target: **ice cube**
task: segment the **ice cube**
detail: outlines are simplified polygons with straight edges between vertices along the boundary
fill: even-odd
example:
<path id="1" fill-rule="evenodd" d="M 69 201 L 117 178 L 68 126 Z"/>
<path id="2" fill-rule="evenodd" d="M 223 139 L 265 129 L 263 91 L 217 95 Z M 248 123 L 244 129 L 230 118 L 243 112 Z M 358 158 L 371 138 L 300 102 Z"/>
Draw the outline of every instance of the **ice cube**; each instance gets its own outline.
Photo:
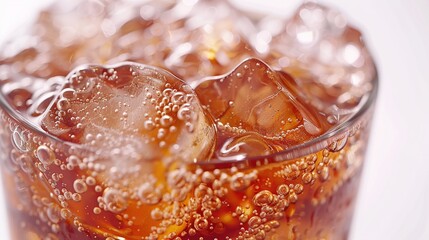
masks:
<path id="1" fill-rule="evenodd" d="M 307 2 L 298 8 L 292 18 L 285 22 L 283 32 L 273 37 L 271 45 L 271 56 L 267 57 L 267 62 L 275 68 L 282 69 L 295 77 L 304 91 L 309 91 L 315 98 L 314 104 L 324 111 L 334 105 L 341 109 L 354 107 L 358 104 L 361 97 L 372 87 L 371 82 L 375 75 L 374 63 L 359 31 L 348 24 L 346 17 L 337 10 L 312 2 Z"/>
<path id="2" fill-rule="evenodd" d="M 260 60 L 252 58 L 241 63 L 231 72 L 223 76 L 204 79 L 199 83 L 195 90 L 202 104 L 212 115 L 220 131 L 232 133 L 237 136 L 249 133 L 254 133 L 258 134 L 267 140 L 274 141 L 284 147 L 290 146 L 299 143 L 317 136 L 326 130 L 326 123 L 315 109 L 305 103 L 297 94 L 296 84 L 290 76 L 283 72 L 273 71 L 270 67 Z"/>
<path id="3" fill-rule="evenodd" d="M 223 74 L 225 69 L 236 65 L 247 57 L 254 55 L 255 51 L 247 38 L 252 35 L 255 27 L 249 19 L 224 1 L 149 1 L 142 3 L 133 3 L 121 1 L 105 2 L 93 0 L 89 1 L 77 0 L 54 5 L 40 14 L 30 33 L 12 42 L 6 47 L 7 51 L 0 54 L 0 64 L 13 64 L 17 71 L 41 78 L 47 78 L 59 75 L 64 76 L 72 69 L 82 64 L 109 64 L 124 61 L 130 61 L 142 63 L 167 69 L 183 79 L 190 81 L 206 76 Z"/>
<path id="4" fill-rule="evenodd" d="M 59 75 L 64 76 L 72 69 L 82 64 L 103 64 L 129 60 L 131 53 L 137 48 L 131 49 L 129 37 L 126 36 L 130 33 L 142 32 L 154 22 L 150 19 L 143 19 L 139 11 L 140 4 L 121 1 L 107 2 L 92 0 L 77 0 L 75 1 L 64 1 L 52 5 L 40 13 L 36 22 L 26 34 L 8 43 L 0 54 L 0 64 L 13 64 L 15 71 L 42 78 L 46 78 Z M 160 11 L 164 11 L 164 4 L 150 3 Z M 140 37 L 139 47 L 149 42 L 143 42 Z M 148 7 L 146 2 L 142 7 Z"/>
<path id="5" fill-rule="evenodd" d="M 146 49 L 147 54 L 133 54 L 134 57 L 141 61 L 162 66 L 170 70 L 187 81 L 195 80 L 207 76 L 223 74 L 225 69 L 236 65 L 246 58 L 253 55 L 254 51 L 246 37 L 254 27 L 250 21 L 224 1 L 177 1 L 175 5 L 167 11 L 156 10 L 159 14 L 156 24 L 151 25 L 146 31 L 141 33 L 147 39 L 151 39 L 151 45 L 148 47 L 142 47 L 140 43 L 137 48 Z"/>
<path id="6" fill-rule="evenodd" d="M 191 162 L 208 157 L 211 153 L 214 142 L 215 132 L 209 119 L 205 115 L 192 89 L 184 82 L 164 70 L 149 66 L 132 63 L 123 63 L 115 65 L 107 66 L 92 65 L 80 67 L 69 74 L 66 82 L 42 121 L 42 127 L 48 132 L 64 140 L 82 144 L 96 150 L 109 159 L 119 155 L 126 156 L 127 162 L 124 166 L 131 166 L 133 162 L 144 160 L 149 161 L 154 160 Z M 121 169 L 122 162 L 114 164 L 115 168 Z"/>

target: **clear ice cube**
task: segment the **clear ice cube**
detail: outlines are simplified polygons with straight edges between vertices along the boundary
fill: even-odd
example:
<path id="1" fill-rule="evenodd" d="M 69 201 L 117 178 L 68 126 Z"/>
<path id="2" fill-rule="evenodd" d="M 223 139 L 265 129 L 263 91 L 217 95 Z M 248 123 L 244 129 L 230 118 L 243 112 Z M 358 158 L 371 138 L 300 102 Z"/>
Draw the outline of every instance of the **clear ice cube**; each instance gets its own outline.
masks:
<path id="1" fill-rule="evenodd" d="M 303 92 L 307 91 L 308 95 L 314 97 L 313 105 L 328 114 L 338 112 L 333 110 L 332 105 L 339 109 L 350 109 L 356 106 L 364 95 L 372 88 L 371 83 L 375 75 L 374 64 L 360 32 L 348 24 L 346 18 L 337 10 L 312 2 L 307 2 L 298 8 L 293 16 L 285 22 L 283 30 L 272 38 L 271 51 L 266 61 L 276 69 L 282 69 L 295 77 L 302 88 Z"/>
<path id="2" fill-rule="evenodd" d="M 115 163 L 116 169 L 121 169 L 122 164 L 127 167 L 141 160 L 148 161 L 162 160 L 164 163 L 172 161 L 192 162 L 210 156 L 215 140 L 215 133 L 210 119 L 206 117 L 193 90 L 184 82 L 164 70 L 149 66 L 132 63 L 122 63 L 117 65 L 107 66 L 91 65 L 80 67 L 69 74 L 64 85 L 42 120 L 42 127 L 50 133 L 64 140 L 82 144 L 97 151 L 105 157 L 110 158 L 119 155 L 125 155 L 128 163 Z"/>
<path id="3" fill-rule="evenodd" d="M 307 105 L 297 94 L 296 83 L 290 76 L 283 72 L 274 71 L 270 67 L 260 60 L 252 58 L 243 62 L 231 72 L 222 76 L 204 79 L 196 86 L 195 90 L 203 106 L 213 117 L 220 131 L 230 133 L 235 136 L 251 133 L 258 135 L 267 140 L 286 147 L 299 143 L 317 136 L 325 131 L 327 126 L 322 116 L 312 107 Z M 263 147 L 263 153 L 270 149 Z M 260 147 L 266 144 L 260 141 Z M 273 145 L 273 149 L 278 148 Z"/>

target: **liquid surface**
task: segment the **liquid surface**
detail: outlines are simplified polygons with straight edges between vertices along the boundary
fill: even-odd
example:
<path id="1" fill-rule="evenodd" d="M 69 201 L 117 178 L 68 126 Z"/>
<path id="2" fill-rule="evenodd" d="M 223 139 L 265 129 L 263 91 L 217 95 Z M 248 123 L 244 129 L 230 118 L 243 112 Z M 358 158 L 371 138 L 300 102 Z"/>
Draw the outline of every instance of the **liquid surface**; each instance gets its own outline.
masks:
<path id="1" fill-rule="evenodd" d="M 304 4 L 285 20 L 270 16 L 258 17 L 245 13 L 227 1 L 146 1 L 142 2 L 102 1 L 71 1 L 59 2 L 42 12 L 25 37 L 28 41 L 23 44 L 13 41 L 6 44 L 0 53 L 0 84 L 2 97 L 19 114 L 35 125 L 28 130 L 2 112 L 3 129 L 0 134 L 7 141 L 2 141 L 2 149 L 11 156 L 3 156 L 9 167 L 4 178 L 11 192 L 10 213 L 25 228 L 25 239 L 39 239 L 42 235 L 54 239 L 123 239 L 240 239 L 281 239 L 281 235 L 291 239 L 346 238 L 356 192 L 367 135 L 367 118 L 363 119 L 340 136 L 334 136 L 327 148 L 287 162 L 266 165 L 258 161 L 255 168 L 238 165 L 230 169 L 206 169 L 193 163 L 209 163 L 213 160 L 240 163 L 253 157 L 267 156 L 264 161 L 276 162 L 274 154 L 317 138 L 352 116 L 370 91 L 375 74 L 374 65 L 358 31 L 349 25 L 343 15 L 335 10 L 310 2 Z M 23 195 L 28 196 L 31 209 L 27 209 Z M 329 229 L 336 222 L 340 230 Z M 338 215 L 331 214 L 332 208 L 337 208 Z M 17 231 L 16 239 L 24 239 Z"/>

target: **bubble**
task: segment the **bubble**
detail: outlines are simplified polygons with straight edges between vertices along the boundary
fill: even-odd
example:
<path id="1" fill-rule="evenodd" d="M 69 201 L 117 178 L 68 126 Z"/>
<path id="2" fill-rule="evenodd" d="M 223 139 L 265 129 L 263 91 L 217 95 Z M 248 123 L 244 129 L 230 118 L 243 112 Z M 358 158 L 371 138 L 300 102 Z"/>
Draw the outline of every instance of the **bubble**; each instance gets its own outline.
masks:
<path id="1" fill-rule="evenodd" d="M 203 184 L 201 184 L 196 188 L 195 188 L 194 192 L 194 196 L 199 199 L 208 198 L 214 197 L 213 196 L 213 190 L 207 186 Z"/>
<path id="2" fill-rule="evenodd" d="M 161 220 L 163 218 L 163 214 L 161 210 L 158 208 L 156 208 L 151 211 L 151 215 L 152 219 L 157 220 Z"/>
<path id="3" fill-rule="evenodd" d="M 155 123 L 151 120 L 148 120 L 144 121 L 144 128 L 149 131 L 154 129 L 155 127 Z"/>
<path id="4" fill-rule="evenodd" d="M 28 155 L 24 154 L 17 158 L 18 163 L 22 170 L 23 171 L 28 174 L 30 174 L 30 175 L 34 173 L 33 161 Z"/>
<path id="5" fill-rule="evenodd" d="M 322 181 L 324 181 L 328 180 L 329 176 L 329 168 L 327 166 L 323 166 L 320 172 L 320 180 Z"/>
<path id="6" fill-rule="evenodd" d="M 235 191 L 242 191 L 246 189 L 250 186 L 251 182 L 250 179 L 247 178 L 244 173 L 240 172 L 239 172 L 235 174 L 230 178 L 230 188 Z"/>
<path id="7" fill-rule="evenodd" d="M 90 176 L 88 176 L 85 181 L 86 184 L 90 186 L 94 186 L 96 183 L 96 182 L 95 178 L 94 178 Z"/>
<path id="8" fill-rule="evenodd" d="M 127 200 L 123 197 L 121 192 L 119 190 L 111 188 L 108 188 L 104 190 L 103 195 L 103 200 L 107 207 L 107 210 L 112 212 L 115 213 L 119 213 L 123 211 L 128 208 Z"/>
<path id="9" fill-rule="evenodd" d="M 220 208 L 222 204 L 221 200 L 217 197 L 212 195 L 207 195 L 203 197 L 202 207 L 209 210 L 216 210 Z"/>
<path id="10" fill-rule="evenodd" d="M 274 196 L 273 195 L 270 191 L 266 190 L 264 190 L 262 191 L 257 193 L 253 198 L 253 203 L 258 206 L 266 206 L 272 204 L 274 200 Z"/>
<path id="11" fill-rule="evenodd" d="M 165 129 L 164 128 L 160 128 L 159 130 L 158 128 L 158 132 L 157 137 L 158 139 L 162 139 L 165 138 L 165 137 L 167 133 Z"/>
<path id="12" fill-rule="evenodd" d="M 202 182 L 207 183 L 211 183 L 215 180 L 215 176 L 210 172 L 209 171 L 205 171 L 205 173 L 204 171 L 201 177 Z"/>
<path id="13" fill-rule="evenodd" d="M 54 233 L 58 233 L 60 229 L 60 228 L 58 224 L 52 224 L 51 227 L 51 231 Z"/>
<path id="14" fill-rule="evenodd" d="M 304 190 L 304 189 L 303 185 L 299 184 L 296 184 L 294 188 L 294 192 L 298 194 L 301 194 Z"/>
<path id="15" fill-rule="evenodd" d="M 49 165 L 53 163 L 53 162 L 56 158 L 54 153 L 51 149 L 44 145 L 42 145 L 37 148 L 36 153 L 37 158 L 45 165 Z"/>
<path id="16" fill-rule="evenodd" d="M 172 93 L 173 93 L 173 89 L 169 88 L 166 86 L 167 87 L 163 90 L 162 95 L 166 97 L 171 97 Z"/>
<path id="17" fill-rule="evenodd" d="M 178 119 L 188 121 L 191 119 L 192 119 L 192 108 L 190 104 L 188 103 L 184 103 L 179 109 L 177 115 Z"/>
<path id="18" fill-rule="evenodd" d="M 95 186 L 94 190 L 96 191 L 94 192 L 100 192 L 104 189 L 100 186 L 99 185 Z"/>
<path id="19" fill-rule="evenodd" d="M 174 93 L 171 97 L 171 102 L 175 105 L 181 105 L 185 103 L 185 94 L 182 92 L 178 92 Z"/>
<path id="20" fill-rule="evenodd" d="M 256 240 L 264 240 L 266 236 L 266 234 L 264 230 L 259 230 L 255 235 Z"/>
<path id="21" fill-rule="evenodd" d="M 52 205 L 47 208 L 47 215 L 49 219 L 52 223 L 58 223 L 60 220 L 61 215 L 60 214 L 58 207 L 52 204 Z"/>
<path id="22" fill-rule="evenodd" d="M 57 173 L 53 173 L 51 176 L 51 179 L 56 182 L 60 181 L 59 180 L 59 175 Z"/>
<path id="23" fill-rule="evenodd" d="M 153 183 L 146 182 L 141 185 L 138 190 L 138 196 L 141 201 L 146 204 L 150 204 L 151 205 L 159 203 L 159 202 L 161 199 L 161 191 L 152 184 Z"/>
<path id="24" fill-rule="evenodd" d="M 193 228 L 191 228 L 191 230 L 190 228 L 188 232 L 190 236 L 195 236 L 196 234 L 196 230 Z"/>
<path id="25" fill-rule="evenodd" d="M 64 99 L 59 99 L 57 103 L 57 108 L 60 110 L 65 110 L 69 109 L 71 105 L 70 106 L 70 101 L 67 99 L 66 99 L 62 98 Z"/>
<path id="26" fill-rule="evenodd" d="M 260 226 L 262 222 L 261 218 L 257 216 L 255 216 L 251 217 L 248 221 L 248 224 L 250 228 L 256 228 Z"/>
<path id="27" fill-rule="evenodd" d="M 170 186 L 176 188 L 180 188 L 184 186 L 185 186 L 186 182 L 187 169 L 177 169 L 172 171 L 168 174 L 167 181 L 169 185 Z"/>
<path id="28" fill-rule="evenodd" d="M 172 117 L 168 115 L 165 115 L 161 117 L 160 122 L 161 126 L 166 127 L 172 126 L 170 125 L 173 123 L 173 119 Z"/>
<path id="29" fill-rule="evenodd" d="M 348 138 L 347 136 L 344 136 L 336 140 L 329 145 L 329 150 L 333 152 L 337 152 L 340 151 L 346 146 Z"/>
<path id="30" fill-rule="evenodd" d="M 276 205 L 275 207 L 276 211 L 281 212 L 283 212 L 289 205 L 289 204 L 288 200 L 287 200 L 283 198 L 284 199 L 280 199 Z"/>
<path id="31" fill-rule="evenodd" d="M 73 184 L 74 190 L 78 193 L 83 193 L 87 191 L 87 186 L 84 180 L 80 179 L 76 179 Z"/>
<path id="32" fill-rule="evenodd" d="M 77 202 L 81 201 L 81 197 L 82 198 L 80 194 L 78 193 L 73 193 L 72 196 L 72 200 L 76 202 Z"/>
<path id="33" fill-rule="evenodd" d="M 243 223 L 247 222 L 249 218 L 250 217 L 246 214 L 242 214 L 239 216 L 239 220 Z"/>
<path id="34" fill-rule="evenodd" d="M 72 215 L 71 211 L 70 210 L 66 208 L 62 208 L 60 212 L 61 217 L 64 219 L 69 219 Z"/>
<path id="35" fill-rule="evenodd" d="M 312 182 L 313 178 L 312 173 L 308 172 L 306 174 L 305 172 L 302 176 L 302 179 L 303 183 L 308 184 Z"/>
<path id="36" fill-rule="evenodd" d="M 93 209 L 93 213 L 97 215 L 101 213 L 101 209 L 98 207 L 94 207 Z"/>
<path id="37" fill-rule="evenodd" d="M 298 199 L 298 197 L 296 193 L 295 192 L 291 192 L 290 194 L 289 192 L 288 201 L 291 203 L 296 203 Z"/>
<path id="38" fill-rule="evenodd" d="M 268 221 L 269 226 L 273 228 L 278 228 L 280 225 L 279 221 L 273 220 L 269 222 Z"/>
<path id="39" fill-rule="evenodd" d="M 27 139 L 22 131 L 17 127 L 16 127 L 12 134 L 12 142 L 15 148 L 22 152 L 27 152 L 29 151 L 28 146 Z"/>
<path id="40" fill-rule="evenodd" d="M 198 218 L 196 219 L 195 219 L 194 223 L 194 227 L 197 231 L 201 231 L 207 229 L 208 227 L 208 223 L 207 219 L 203 218 Z"/>
<path id="41" fill-rule="evenodd" d="M 281 195 L 285 196 L 286 195 L 289 193 L 289 187 L 285 184 L 281 184 L 279 187 L 278 185 L 277 192 L 280 196 Z"/>

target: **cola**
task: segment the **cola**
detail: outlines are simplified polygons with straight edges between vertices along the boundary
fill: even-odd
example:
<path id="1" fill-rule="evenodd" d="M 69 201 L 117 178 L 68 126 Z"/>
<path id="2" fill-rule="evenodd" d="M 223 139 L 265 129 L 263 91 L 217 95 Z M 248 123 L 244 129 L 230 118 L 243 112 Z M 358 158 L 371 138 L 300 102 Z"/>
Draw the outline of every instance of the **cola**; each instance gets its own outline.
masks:
<path id="1" fill-rule="evenodd" d="M 337 10 L 311 2 L 303 3 L 293 15 L 282 18 L 247 12 L 228 1 L 69 1 L 57 2 L 43 11 L 25 34 L 35 40 L 18 47 L 13 40 L 4 44 L 0 53 L 0 122 L 0 158 L 12 239 L 313 239 L 347 239 L 361 176 L 377 91 L 377 78 L 374 63 L 360 33 Z"/>

